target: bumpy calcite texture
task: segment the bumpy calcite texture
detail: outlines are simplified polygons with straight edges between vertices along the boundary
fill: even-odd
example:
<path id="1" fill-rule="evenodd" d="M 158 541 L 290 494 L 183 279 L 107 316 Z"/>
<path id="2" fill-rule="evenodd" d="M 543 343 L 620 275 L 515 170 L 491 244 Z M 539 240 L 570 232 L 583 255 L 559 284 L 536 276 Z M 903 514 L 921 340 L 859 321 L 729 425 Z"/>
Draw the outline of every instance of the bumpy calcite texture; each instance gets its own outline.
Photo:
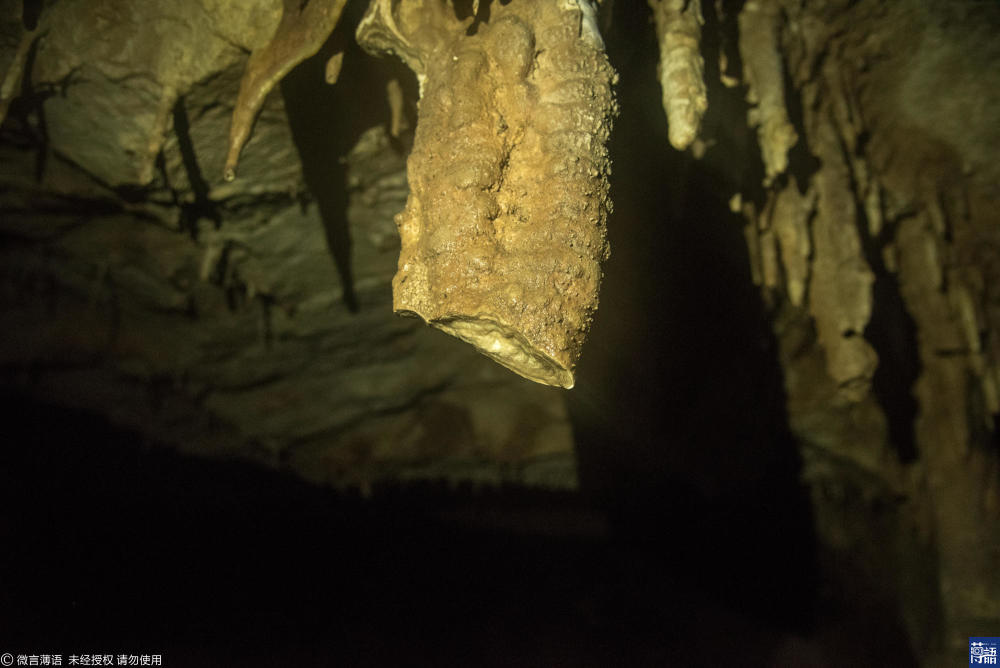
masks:
<path id="1" fill-rule="evenodd" d="M 604 223 L 610 207 L 607 178 L 610 167 L 606 146 L 615 107 L 611 90 L 615 75 L 607 60 L 589 6 L 582 0 L 516 0 L 506 5 L 492 3 L 490 19 L 468 35 L 469 21 L 458 21 L 450 7 L 435 0 L 405 0 L 394 9 L 387 3 L 374 2 L 357 35 L 369 49 L 394 51 L 417 72 L 422 89 L 414 147 L 408 163 L 410 194 L 405 210 L 396 218 L 403 246 L 393 287 L 396 312 L 418 315 L 428 323 L 470 343 L 501 364 L 534 381 L 567 388 L 574 385 L 573 370 L 597 305 L 602 262 L 608 255 Z"/>
<path id="2" fill-rule="evenodd" d="M 700 0 L 648 0 L 653 13 L 660 50 L 659 73 L 662 90 L 662 103 L 669 122 L 669 138 L 672 145 L 679 150 L 684 150 L 694 142 L 707 107 L 707 95 L 704 80 L 704 64 L 700 49 L 702 18 Z"/>

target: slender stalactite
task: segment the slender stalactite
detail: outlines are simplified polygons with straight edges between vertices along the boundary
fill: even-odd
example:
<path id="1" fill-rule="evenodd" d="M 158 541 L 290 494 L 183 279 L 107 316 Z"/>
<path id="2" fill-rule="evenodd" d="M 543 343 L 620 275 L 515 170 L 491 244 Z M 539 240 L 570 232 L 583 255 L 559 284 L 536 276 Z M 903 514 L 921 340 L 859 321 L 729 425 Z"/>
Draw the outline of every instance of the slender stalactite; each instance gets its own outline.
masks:
<path id="1" fill-rule="evenodd" d="M 972 628 L 996 628 L 1000 620 L 1000 453 L 995 446 L 1000 410 L 998 387 L 1000 309 L 995 308 L 998 267 L 997 164 L 982 148 L 996 145 L 996 46 L 985 25 L 1000 25 L 1000 14 L 986 5 L 974 9 L 872 0 L 848 3 L 748 0 L 737 17 L 750 124 L 756 128 L 763 173 L 763 196 L 751 201 L 759 183 L 745 183 L 746 203 L 734 200 L 748 218 L 747 233 L 757 281 L 776 310 L 792 429 L 803 443 L 804 477 L 812 482 L 818 519 L 839 504 L 821 492 L 825 484 L 843 484 L 844 472 L 832 476 L 824 456 L 840 457 L 844 470 L 858 469 L 878 480 L 876 494 L 903 500 L 895 531 L 906 547 L 871 559 L 870 567 L 896 572 L 934 571 L 926 581 L 890 581 L 918 654 L 931 665 L 944 653 L 960 654 Z M 822 542 L 835 547 L 844 541 L 843 526 L 817 520 Z M 864 521 L 883 522 L 873 506 Z"/>
<path id="2" fill-rule="evenodd" d="M 700 0 L 648 0 L 653 13 L 660 50 L 659 73 L 662 91 L 662 103 L 669 122 L 669 138 L 672 145 L 679 150 L 687 149 L 696 138 L 703 117 L 707 109 L 707 97 L 704 79 L 704 62 L 700 51 L 701 29 L 703 23 Z"/>
<path id="3" fill-rule="evenodd" d="M 276 32 L 269 42 L 252 52 L 246 67 L 232 119 L 224 177 L 228 182 L 235 178 L 240 153 L 249 138 L 254 121 L 267 95 L 293 67 L 317 52 L 332 32 L 338 21 L 346 0 L 311 0 L 305 3 L 298 0 L 285 0 L 282 16 Z M 337 76 L 332 74 L 332 80 L 336 81 Z M 326 79 L 331 78 L 329 71 Z M 335 69 L 339 72 L 339 64 Z"/>
<path id="4" fill-rule="evenodd" d="M 747 100 L 752 105 L 748 119 L 750 126 L 757 128 L 758 139 L 765 168 L 765 181 L 769 182 L 786 170 L 788 162 L 788 152 L 798 139 L 794 128 L 789 121 L 784 93 L 785 82 L 780 39 L 781 9 L 778 3 L 770 0 L 748 0 L 739 15 L 739 47 L 743 65 L 744 76 L 748 89 Z"/>

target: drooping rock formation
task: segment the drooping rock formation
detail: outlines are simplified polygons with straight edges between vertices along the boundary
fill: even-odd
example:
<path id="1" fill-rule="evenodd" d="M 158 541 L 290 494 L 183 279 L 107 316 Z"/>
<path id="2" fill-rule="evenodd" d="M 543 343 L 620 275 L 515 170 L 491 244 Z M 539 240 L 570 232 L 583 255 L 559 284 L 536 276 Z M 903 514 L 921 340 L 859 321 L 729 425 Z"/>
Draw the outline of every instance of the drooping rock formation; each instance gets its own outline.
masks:
<path id="1" fill-rule="evenodd" d="M 375 2 L 362 27 L 366 47 L 395 52 L 418 77 L 363 54 L 352 41 L 364 6 L 333 2 L 60 0 L 21 21 L 21 2 L 0 0 L 0 108 L 9 108 L 0 139 L 0 293 L 2 388 L 98 412 L 159 442 L 192 452 L 253 458 L 327 484 L 370 490 L 381 482 L 425 478 L 571 486 L 577 481 L 563 393 L 517 378 L 458 342 L 390 313 L 395 305 L 473 340 L 528 376 L 567 386 L 597 288 L 605 212 L 610 72 L 582 2 Z M 609 443 L 622 431 L 641 446 L 623 471 L 639 477 L 656 451 L 681 449 L 664 433 L 707 432 L 731 414 L 731 389 L 670 375 L 676 364 L 638 365 L 719 345 L 671 338 L 670 299 L 683 292 L 686 314 L 711 309 L 719 291 L 758 284 L 777 344 L 786 420 L 796 440 L 830 598 L 869 600 L 903 619 L 917 654 L 927 664 L 961 651 L 969 633 L 998 628 L 1000 521 L 1000 300 L 997 42 L 998 11 L 993 4 L 873 0 L 650 1 L 649 54 L 660 58 L 660 85 L 638 112 L 663 104 L 662 137 L 650 131 L 649 144 L 661 148 L 668 170 L 634 191 L 628 214 L 655 222 L 644 230 L 709 246 L 698 225 L 727 208 L 742 216 L 750 266 L 733 268 L 733 247 L 718 250 L 698 282 L 658 267 L 641 277 L 644 293 L 606 346 L 595 378 L 621 377 L 629 398 L 574 392 L 609 422 Z M 697 442 L 704 454 L 698 486 L 724 488 L 746 470 L 774 465 L 753 448 Z M 692 173 L 709 182 L 717 201 L 685 218 L 679 216 Z M 673 432 L 663 428 L 659 400 L 666 397 L 697 417 Z M 275 54 L 247 94 L 239 101 L 250 53 Z M 249 132 L 237 180 L 224 182 L 228 141 L 238 147 Z M 751 376 L 761 370 L 728 358 L 716 377 Z M 409 135 L 418 86 L 423 88 L 417 137 Z M 617 422 L 625 401 L 643 405 L 629 424 Z M 632 368 L 620 362 L 628 347 L 643 349 Z M 319 47 L 279 84 L 287 66 Z M 571 313 L 551 331 L 553 312 Z M 643 499 L 663 498 L 652 484 Z M 714 359 L 688 361 L 709 370 Z"/>
<path id="2" fill-rule="evenodd" d="M 421 90 L 415 144 L 407 165 L 411 190 L 406 209 L 397 218 L 402 244 L 399 269 L 393 284 L 395 311 L 419 316 L 432 325 L 470 343 L 486 355 L 531 380 L 570 389 L 574 383 L 573 370 L 597 304 L 602 262 L 608 254 L 604 228 L 610 204 L 607 179 L 610 163 L 605 146 L 609 136 L 613 102 L 610 90 L 613 78 L 588 0 L 567 3 L 525 2 L 491 7 L 491 20 L 469 35 L 471 19 L 459 21 L 450 6 L 437 0 L 372 3 L 358 30 L 359 41 L 374 51 L 396 51 L 417 72 Z"/>
<path id="3" fill-rule="evenodd" d="M 268 93 L 298 64 L 318 51 L 326 41 L 338 22 L 346 0 L 314 0 L 302 3 L 297 0 L 285 0 L 279 24 L 268 42 L 252 52 L 248 59 L 232 119 L 224 178 L 229 181 L 234 180 L 240 152 L 250 136 L 253 123 Z M 338 73 L 343 53 L 331 58 L 330 63 L 335 63 Z M 326 83 L 335 83 L 337 78 L 328 68 Z"/>
<path id="4" fill-rule="evenodd" d="M 650 0 L 660 49 L 659 74 L 663 96 L 663 106 L 668 119 L 671 144 L 679 150 L 686 149 L 696 138 L 707 104 L 703 59 L 700 48 L 701 27 L 703 23 L 700 0 Z"/>
<path id="5" fill-rule="evenodd" d="M 4 389 L 98 412 L 156 442 L 191 453 L 252 458 L 337 487 L 369 490 L 384 482 L 425 479 L 573 486 L 576 478 L 565 406 L 556 391 L 521 380 L 468 347 L 392 314 L 390 287 L 400 244 L 392 219 L 406 201 L 404 119 L 396 118 L 392 137 L 385 87 L 400 76 L 349 43 L 337 86 L 325 84 L 325 50 L 291 75 L 293 85 L 266 97 L 242 156 L 238 179 L 223 181 L 230 127 L 250 51 L 265 48 L 277 30 L 283 4 L 107 2 L 67 2 L 44 8 L 36 56 L 3 127 L 0 199 L 2 300 Z M 19 6 L 5 14 L 2 68 L 10 64 L 22 31 Z M 303 108 L 330 126 L 317 138 L 293 123 Z"/>
<path id="6" fill-rule="evenodd" d="M 986 147 L 1000 147 L 994 112 L 1000 87 L 996 42 L 986 35 L 1000 23 L 996 6 L 897 2 L 754 2 L 746 2 L 739 16 L 740 49 L 759 143 L 765 190 L 745 182 L 741 199 L 756 279 L 772 307 L 782 355 L 791 425 L 800 441 L 822 538 L 836 552 L 863 563 L 900 607 L 916 647 L 932 664 L 942 647 L 959 655 L 972 628 L 1000 628 L 1000 454 L 997 445 L 1000 310 L 996 309 L 1000 242 L 1000 170 Z M 887 538 L 884 505 L 895 506 Z M 933 584 L 914 575 L 938 569 Z M 864 546 L 867 542 L 888 544 L 886 551 Z"/>

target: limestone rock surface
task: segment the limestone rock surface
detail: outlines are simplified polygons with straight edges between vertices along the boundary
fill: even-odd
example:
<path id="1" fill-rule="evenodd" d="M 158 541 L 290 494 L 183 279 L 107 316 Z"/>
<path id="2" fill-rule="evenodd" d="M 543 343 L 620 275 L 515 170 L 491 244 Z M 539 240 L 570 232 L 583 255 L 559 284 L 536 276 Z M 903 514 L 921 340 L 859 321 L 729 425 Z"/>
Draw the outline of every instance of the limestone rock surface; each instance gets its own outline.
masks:
<path id="1" fill-rule="evenodd" d="M 604 222 L 610 207 L 607 178 L 611 166 L 605 145 L 609 137 L 614 104 L 610 88 L 614 77 L 586 2 L 525 2 L 491 7 L 491 20 L 472 33 L 446 4 L 414 0 L 399 7 L 374 1 L 359 29 L 359 40 L 375 50 L 393 49 L 412 62 L 422 83 L 414 148 L 407 165 L 411 194 L 397 221 L 403 246 L 394 283 L 394 309 L 421 317 L 430 324 L 468 342 L 487 355 L 530 380 L 567 388 L 574 386 L 573 371 L 595 310 L 601 277 L 600 262 L 608 257 Z"/>
<path id="2" fill-rule="evenodd" d="M 281 2 L 66 2 L 45 7 L 47 24 L 29 80 L 37 94 L 17 97 L 0 135 L 0 318 L 7 333 L 2 350 L 3 389 L 100 413 L 156 442 L 194 454 L 254 459 L 326 484 L 368 492 L 379 485 L 419 479 L 573 487 L 577 478 L 564 402 L 556 391 L 521 380 L 463 345 L 393 314 L 390 285 L 400 245 L 392 217 L 403 208 L 408 191 L 405 163 L 408 138 L 391 136 L 377 96 L 354 95 L 359 108 L 339 107 L 330 121 L 338 134 L 319 177 L 303 168 L 302 140 L 292 129 L 286 91 L 268 95 L 243 156 L 238 180 L 223 181 L 230 120 L 248 53 L 269 40 L 281 15 Z M 373 59 L 351 47 L 338 85 L 372 75 L 384 92 L 386 76 Z M 6 63 L 22 28 L 11 21 L 3 52 Z M 331 89 L 319 74 L 310 102 L 315 106 Z M 340 210 L 328 207 L 330 192 L 341 193 Z"/>

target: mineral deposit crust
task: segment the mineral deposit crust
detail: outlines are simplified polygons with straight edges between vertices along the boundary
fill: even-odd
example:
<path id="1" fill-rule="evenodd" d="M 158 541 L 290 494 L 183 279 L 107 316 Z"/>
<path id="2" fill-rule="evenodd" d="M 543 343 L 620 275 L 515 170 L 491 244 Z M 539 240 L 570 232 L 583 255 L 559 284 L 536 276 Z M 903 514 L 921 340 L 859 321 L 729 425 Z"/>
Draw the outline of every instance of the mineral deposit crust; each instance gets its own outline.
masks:
<path id="1" fill-rule="evenodd" d="M 469 31 L 469 21 L 459 21 L 449 7 L 433 0 L 406 0 L 395 8 L 374 1 L 359 29 L 359 41 L 376 50 L 398 52 L 417 73 L 422 89 L 414 147 L 408 162 L 410 193 L 405 210 L 396 217 L 403 247 L 393 285 L 395 311 L 419 316 L 433 326 L 470 343 L 501 364 L 534 381 L 567 388 L 574 386 L 573 370 L 598 303 L 602 261 L 609 256 L 604 224 L 611 205 L 608 195 L 609 158 L 605 147 L 615 109 L 611 88 L 615 78 L 590 13 L 576 2 L 525 1 L 491 5 L 491 19 Z"/>

